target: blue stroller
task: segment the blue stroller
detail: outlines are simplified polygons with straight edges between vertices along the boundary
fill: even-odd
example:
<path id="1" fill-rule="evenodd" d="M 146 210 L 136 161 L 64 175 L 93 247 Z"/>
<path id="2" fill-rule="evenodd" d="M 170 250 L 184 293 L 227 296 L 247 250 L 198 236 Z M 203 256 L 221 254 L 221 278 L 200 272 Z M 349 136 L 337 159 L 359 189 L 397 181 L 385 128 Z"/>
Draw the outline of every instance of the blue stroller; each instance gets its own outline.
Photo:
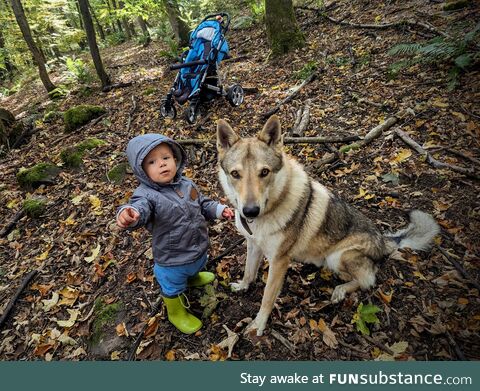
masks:
<path id="1" fill-rule="evenodd" d="M 228 42 L 224 39 L 230 23 L 230 16 L 225 13 L 207 15 L 190 35 L 190 49 L 184 53 L 181 58 L 182 63 L 171 65 L 170 70 L 180 69 L 175 79 L 173 86 L 162 101 L 160 108 L 161 115 L 165 118 L 176 118 L 177 112 L 175 106 L 175 102 L 182 105 L 189 101 L 189 105 L 185 112 L 185 118 L 191 124 L 195 123 L 198 115 L 200 104 L 210 101 L 220 96 L 225 97 L 232 106 L 237 107 L 244 101 L 244 92 L 240 84 L 235 84 L 226 89 L 222 85 L 218 72 L 218 64 L 228 56 Z"/>

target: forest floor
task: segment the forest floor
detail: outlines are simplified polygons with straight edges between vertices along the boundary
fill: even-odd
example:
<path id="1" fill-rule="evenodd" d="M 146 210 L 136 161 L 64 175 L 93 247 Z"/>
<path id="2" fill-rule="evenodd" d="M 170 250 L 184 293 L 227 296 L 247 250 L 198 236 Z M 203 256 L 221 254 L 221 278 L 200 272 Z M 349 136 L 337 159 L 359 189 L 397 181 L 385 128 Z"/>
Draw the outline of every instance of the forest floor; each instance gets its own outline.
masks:
<path id="1" fill-rule="evenodd" d="M 170 62 L 159 55 L 162 45 L 156 42 L 145 48 L 132 42 L 102 50 L 103 61 L 114 83 L 133 82 L 130 86 L 103 93 L 97 84 L 89 96 L 73 92 L 59 104 L 62 111 L 79 104 L 99 104 L 109 112 L 101 121 L 70 134 L 64 133 L 61 117 L 48 124 L 38 121 L 32 139 L 0 160 L 0 229 L 8 225 L 28 194 L 15 181 L 18 170 L 42 162 L 60 163 L 59 152 L 92 136 L 107 142 L 86 154 L 81 170 L 62 169 L 53 185 L 40 187 L 31 194 L 46 197 L 50 206 L 40 219 L 21 218 L 10 235 L 0 239 L 0 314 L 4 311 L 26 275 L 33 270 L 40 271 L 23 292 L 0 331 L 0 360 L 126 360 L 143 328 L 147 326 L 135 358 L 141 360 L 439 360 L 480 359 L 480 300 L 478 287 L 480 271 L 480 181 L 446 168 L 435 168 L 395 136 L 394 129 L 400 128 L 442 162 L 480 171 L 480 74 L 477 69 L 461 77 L 459 86 L 451 92 L 447 88 L 448 68 L 420 65 L 402 71 L 394 78 L 389 77 L 388 66 L 395 60 L 386 53 L 394 44 L 428 39 L 435 35 L 422 27 L 352 28 L 328 21 L 311 10 L 299 9 L 295 12 L 308 41 L 307 46 L 276 61 L 268 60 L 268 46 L 261 26 L 228 32 L 232 57 L 246 56 L 241 61 L 226 61 L 221 67 L 227 82 L 259 89 L 247 95 L 243 106 L 233 109 L 223 98 L 214 102 L 194 126 L 182 119 L 164 120 L 159 116 L 159 102 L 172 85 L 175 73 L 165 71 Z M 367 215 L 385 232 L 405 226 L 409 209 L 420 209 L 433 214 L 443 229 L 430 253 L 406 251 L 381 263 L 376 288 L 351 294 L 344 302 L 332 306 L 328 300 L 338 278 L 311 265 L 292 265 L 263 337 L 242 334 L 249 319 L 258 312 L 268 270 L 265 264 L 255 282 L 245 294 L 231 293 L 227 284 L 242 277 L 246 250 L 243 243 L 221 259 L 206 266 L 218 275 L 212 289 L 192 289 L 189 293 L 192 312 L 204 317 L 204 327 L 196 335 L 184 336 L 168 322 L 163 307 L 154 318 L 149 314 L 160 293 L 153 276 L 149 234 L 143 229 L 130 234 L 115 228 L 115 208 L 127 201 L 137 183 L 130 173 L 120 185 L 108 181 L 105 174 L 114 166 L 127 160 L 124 153 L 128 140 L 141 133 L 155 132 L 178 138 L 214 139 L 217 119 L 224 118 L 243 136 L 256 134 L 264 124 L 262 116 L 302 82 L 298 72 L 314 62 L 318 64 L 318 77 L 302 89 L 294 100 L 282 106 L 278 112 L 285 132 L 292 128 L 297 110 L 311 100 L 310 122 L 305 136 L 362 136 L 400 111 L 408 111 L 395 125 L 365 147 L 341 155 L 331 164 L 321 165 L 317 162 L 341 144 L 312 144 L 286 145 L 286 149 L 303 163 L 311 175 Z M 438 1 L 369 2 L 342 2 L 327 15 L 354 23 L 384 23 L 416 18 L 448 33 L 455 25 L 469 30 L 479 18 L 479 10 L 472 7 L 446 14 Z M 186 173 L 213 199 L 224 197 L 217 180 L 215 143 L 187 148 L 191 160 Z M 0 105 L 20 117 L 33 113 L 43 114 L 48 99 L 39 81 L 0 101 Z M 240 238 L 232 222 L 220 221 L 210 227 L 211 246 L 209 253 L 211 260 Z M 378 323 L 369 323 L 370 336 L 361 335 L 353 321 L 360 303 L 379 306 Z M 239 337 L 229 339 L 233 351 L 217 346 L 227 338 L 226 327 Z"/>

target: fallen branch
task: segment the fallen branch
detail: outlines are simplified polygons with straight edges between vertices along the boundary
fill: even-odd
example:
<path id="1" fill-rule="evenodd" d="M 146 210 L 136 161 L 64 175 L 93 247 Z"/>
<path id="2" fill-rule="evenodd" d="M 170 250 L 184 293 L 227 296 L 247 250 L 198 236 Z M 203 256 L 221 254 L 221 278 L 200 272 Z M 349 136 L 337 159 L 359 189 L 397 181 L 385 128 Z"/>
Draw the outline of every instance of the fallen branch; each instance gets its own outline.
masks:
<path id="1" fill-rule="evenodd" d="M 50 143 L 50 146 L 54 146 L 56 145 L 65 139 L 71 136 L 75 133 L 80 133 L 85 129 L 89 127 L 91 127 L 95 125 L 99 122 L 104 118 L 109 115 L 109 112 L 107 112 L 92 120 L 91 121 L 72 132 L 66 134 L 56 139 Z"/>
<path id="2" fill-rule="evenodd" d="M 235 58 L 230 58 L 223 60 L 223 63 L 234 63 L 242 61 L 250 58 L 250 56 L 246 55 L 241 55 L 243 56 L 233 57 Z"/>
<path id="3" fill-rule="evenodd" d="M 288 349 L 293 353 L 295 353 L 296 349 L 294 345 L 284 337 L 277 331 L 273 329 L 271 331 L 271 335 L 275 338 L 280 342 Z"/>
<path id="4" fill-rule="evenodd" d="M 5 237 L 12 231 L 16 224 L 24 215 L 24 210 L 23 208 L 18 211 L 17 212 L 12 219 L 0 232 L 0 238 L 4 238 Z"/>
<path id="5" fill-rule="evenodd" d="M 480 284 L 477 282 L 471 279 L 469 274 L 464 268 L 461 264 L 451 257 L 446 250 L 441 247 L 437 245 L 437 249 L 441 252 L 445 259 L 451 263 L 468 283 L 472 284 L 476 289 L 480 291 Z"/>
<path id="6" fill-rule="evenodd" d="M 288 96 L 279 103 L 271 110 L 261 115 L 263 119 L 264 118 L 267 118 L 279 111 L 280 107 L 294 99 L 299 92 L 303 87 L 316 79 L 318 75 L 319 71 L 315 71 L 310 75 Z"/>
<path id="7" fill-rule="evenodd" d="M 30 272 L 29 272 L 22 282 L 20 286 L 17 290 L 14 296 L 9 303 L 3 313 L 0 319 L 0 329 L 2 326 L 8 317 L 8 316 L 15 304 L 21 294 L 26 287 L 32 279 L 38 272 L 38 270 L 34 270 Z"/>
<path id="8" fill-rule="evenodd" d="M 333 143 L 344 143 L 359 140 L 361 140 L 361 136 L 353 135 L 341 138 L 327 137 L 285 137 L 283 141 L 284 144 L 300 144 Z M 211 144 L 216 145 L 216 139 L 180 139 L 175 141 L 182 145 L 198 145 Z"/>
<path id="9" fill-rule="evenodd" d="M 310 106 L 311 100 L 307 100 L 307 101 L 304 107 L 299 109 L 297 112 L 296 118 L 294 126 L 291 131 L 291 136 L 296 137 L 302 137 L 308 125 L 310 117 Z"/>
<path id="10" fill-rule="evenodd" d="M 395 134 L 405 143 L 419 154 L 423 156 L 427 162 L 435 168 L 446 168 L 451 170 L 462 174 L 475 179 L 480 179 L 480 177 L 475 173 L 474 169 L 469 168 L 469 169 L 462 167 L 441 162 L 432 157 L 431 154 L 424 149 L 404 132 L 399 128 L 395 129 Z"/>
<path id="11" fill-rule="evenodd" d="M 130 82 L 125 82 L 127 83 L 119 83 L 105 86 L 102 90 L 102 92 L 108 92 L 112 90 L 113 89 L 128 87 L 132 85 L 134 83 Z"/>

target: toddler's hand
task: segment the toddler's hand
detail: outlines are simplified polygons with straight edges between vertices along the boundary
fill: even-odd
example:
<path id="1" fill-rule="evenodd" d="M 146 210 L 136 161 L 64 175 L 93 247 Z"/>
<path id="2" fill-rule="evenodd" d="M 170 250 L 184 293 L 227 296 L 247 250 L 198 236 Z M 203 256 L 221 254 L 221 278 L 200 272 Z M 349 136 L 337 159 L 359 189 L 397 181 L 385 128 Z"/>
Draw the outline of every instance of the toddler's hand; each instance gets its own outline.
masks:
<path id="1" fill-rule="evenodd" d="M 126 228 L 130 226 L 138 221 L 140 217 L 139 213 L 134 209 L 129 207 L 127 207 L 121 211 L 117 218 L 117 225 L 121 228 Z"/>
<path id="2" fill-rule="evenodd" d="M 227 207 L 227 208 L 224 209 L 222 213 L 222 217 L 226 218 L 227 219 L 233 219 L 235 215 L 234 212 L 234 211 Z"/>

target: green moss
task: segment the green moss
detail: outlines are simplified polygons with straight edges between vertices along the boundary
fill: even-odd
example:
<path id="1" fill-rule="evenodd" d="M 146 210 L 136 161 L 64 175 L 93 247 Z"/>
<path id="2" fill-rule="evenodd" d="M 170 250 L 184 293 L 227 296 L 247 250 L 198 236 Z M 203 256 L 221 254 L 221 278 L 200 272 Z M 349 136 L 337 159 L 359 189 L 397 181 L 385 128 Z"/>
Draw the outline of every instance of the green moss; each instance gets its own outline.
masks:
<path id="1" fill-rule="evenodd" d="M 92 332 L 90 342 L 95 345 L 99 343 L 104 335 L 104 331 L 109 325 L 113 325 L 116 319 L 119 312 L 123 307 L 123 303 L 119 302 L 111 304 L 106 304 L 103 298 L 99 298 L 95 301 L 94 308 L 94 319 L 92 327 Z"/>
<path id="2" fill-rule="evenodd" d="M 156 92 L 156 88 L 152 87 L 150 87 L 144 90 L 143 95 L 147 95 L 146 96 L 155 94 Z"/>
<path id="3" fill-rule="evenodd" d="M 59 118 L 60 114 L 59 112 L 55 111 L 49 111 L 44 115 L 43 120 L 44 123 L 48 123 L 53 121 L 57 118 Z"/>
<path id="4" fill-rule="evenodd" d="M 25 211 L 26 215 L 32 218 L 37 218 L 41 216 L 44 212 L 46 208 L 46 203 L 44 200 L 38 199 L 28 199 L 24 201 L 23 206 L 23 210 Z"/>
<path id="5" fill-rule="evenodd" d="M 40 163 L 29 169 L 22 169 L 16 174 L 17 180 L 21 187 L 26 188 L 34 188 L 39 186 L 42 184 L 49 184 L 53 183 L 53 179 L 59 173 L 59 168 L 54 165 L 47 163 Z"/>
<path id="6" fill-rule="evenodd" d="M 340 153 L 347 153 L 352 150 L 357 150 L 361 147 L 356 143 L 351 143 L 353 144 L 342 146 L 339 150 Z"/>
<path id="7" fill-rule="evenodd" d="M 102 145 L 106 144 L 105 141 L 95 138 L 90 138 L 86 140 L 78 144 L 77 144 L 76 148 L 80 151 L 83 152 L 87 150 L 90 150 Z"/>
<path id="8" fill-rule="evenodd" d="M 72 148 L 68 148 L 61 151 L 60 157 L 64 165 L 65 166 L 69 168 L 77 168 L 81 166 L 83 162 L 83 158 L 82 160 L 83 153 L 73 146 Z"/>
<path id="9" fill-rule="evenodd" d="M 108 180 L 116 184 L 118 184 L 122 183 L 126 175 L 128 166 L 128 163 L 121 163 L 112 168 L 107 174 L 107 176 Z"/>
<path id="10" fill-rule="evenodd" d="M 470 0 L 459 0 L 457 1 L 453 0 L 451 1 L 447 1 L 446 4 L 443 5 L 443 10 L 446 11 L 451 11 L 456 10 L 467 7 L 469 4 Z"/>
<path id="11" fill-rule="evenodd" d="M 81 105 L 68 109 L 64 114 L 65 132 L 71 132 L 86 124 L 93 119 L 98 117 L 106 112 L 106 110 L 100 106 L 86 105 Z"/>
<path id="12" fill-rule="evenodd" d="M 83 162 L 83 156 L 85 151 L 93 149 L 100 145 L 104 145 L 105 143 L 104 141 L 99 139 L 94 138 L 90 138 L 72 147 L 62 150 L 60 157 L 63 163 L 66 167 L 73 168 L 77 168 L 81 166 Z"/>

